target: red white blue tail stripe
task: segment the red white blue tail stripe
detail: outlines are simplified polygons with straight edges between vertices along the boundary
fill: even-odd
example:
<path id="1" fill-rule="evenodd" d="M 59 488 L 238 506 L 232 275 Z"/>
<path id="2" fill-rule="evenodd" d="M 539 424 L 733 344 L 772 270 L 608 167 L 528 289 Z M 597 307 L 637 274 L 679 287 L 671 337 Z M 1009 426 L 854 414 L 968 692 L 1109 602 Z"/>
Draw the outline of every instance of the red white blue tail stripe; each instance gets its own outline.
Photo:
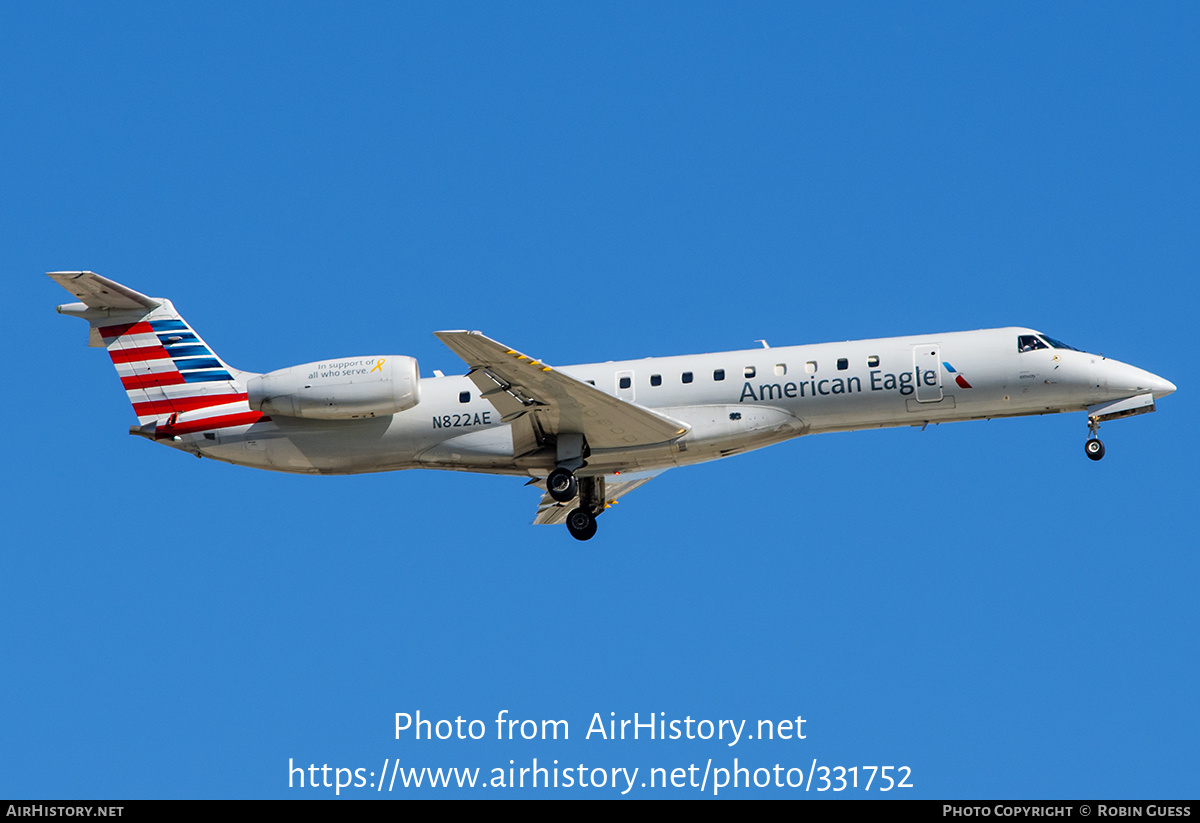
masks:
<path id="1" fill-rule="evenodd" d="M 234 406 L 249 413 L 244 389 L 220 359 L 181 317 L 156 319 L 152 316 L 146 320 L 98 327 L 100 333 L 141 424 L 180 415 L 198 410 Z M 194 431 L 203 429 L 202 420 L 191 420 L 188 427 Z M 247 414 L 244 422 L 252 422 Z"/>

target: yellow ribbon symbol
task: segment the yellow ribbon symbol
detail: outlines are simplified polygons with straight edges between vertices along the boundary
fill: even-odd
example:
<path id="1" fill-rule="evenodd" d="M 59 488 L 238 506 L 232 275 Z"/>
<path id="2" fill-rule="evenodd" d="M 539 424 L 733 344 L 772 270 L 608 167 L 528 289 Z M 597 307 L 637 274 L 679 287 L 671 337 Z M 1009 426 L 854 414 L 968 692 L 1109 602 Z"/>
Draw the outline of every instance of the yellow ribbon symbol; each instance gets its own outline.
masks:
<path id="1" fill-rule="evenodd" d="M 370 373 L 373 373 L 377 371 L 381 372 L 381 368 L 384 362 L 385 362 L 385 358 L 380 358 Z"/>

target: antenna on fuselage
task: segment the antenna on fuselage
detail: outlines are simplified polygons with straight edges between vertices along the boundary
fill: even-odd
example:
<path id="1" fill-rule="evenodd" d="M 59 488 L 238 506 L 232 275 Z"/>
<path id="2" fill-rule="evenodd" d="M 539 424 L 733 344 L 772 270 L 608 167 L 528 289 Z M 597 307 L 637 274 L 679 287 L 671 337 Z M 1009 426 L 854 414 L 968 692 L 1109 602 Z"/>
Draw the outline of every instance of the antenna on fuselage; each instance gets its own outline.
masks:
<path id="1" fill-rule="evenodd" d="M 757 342 L 761 343 L 763 348 L 765 349 L 769 349 L 770 347 L 767 341 L 765 339 L 763 340 L 756 340 L 753 342 Z"/>

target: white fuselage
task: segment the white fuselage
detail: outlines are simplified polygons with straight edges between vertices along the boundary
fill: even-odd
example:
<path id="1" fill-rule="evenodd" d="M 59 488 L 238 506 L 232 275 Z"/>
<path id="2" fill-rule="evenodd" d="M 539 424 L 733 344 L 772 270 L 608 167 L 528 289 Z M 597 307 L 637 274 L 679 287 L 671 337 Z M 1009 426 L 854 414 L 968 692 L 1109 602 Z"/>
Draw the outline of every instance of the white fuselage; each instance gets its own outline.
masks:
<path id="1" fill-rule="evenodd" d="M 762 447 L 805 434 L 1085 410 L 1091 405 L 1147 393 L 1160 398 L 1176 388 L 1168 381 L 1129 365 L 1073 349 L 1049 347 L 1020 352 L 1017 340 L 1036 331 L 1010 328 L 656 358 L 561 367 L 557 370 L 618 397 L 688 424 L 691 431 L 673 443 L 643 448 L 592 450 L 579 476 L 692 464 Z M 420 378 L 420 403 L 404 412 L 364 419 L 322 420 L 275 416 L 250 426 L 184 435 L 169 445 L 222 461 L 287 472 L 341 474 L 423 468 L 541 476 L 556 465 L 552 448 L 514 457 L 510 427 L 466 375 Z"/>

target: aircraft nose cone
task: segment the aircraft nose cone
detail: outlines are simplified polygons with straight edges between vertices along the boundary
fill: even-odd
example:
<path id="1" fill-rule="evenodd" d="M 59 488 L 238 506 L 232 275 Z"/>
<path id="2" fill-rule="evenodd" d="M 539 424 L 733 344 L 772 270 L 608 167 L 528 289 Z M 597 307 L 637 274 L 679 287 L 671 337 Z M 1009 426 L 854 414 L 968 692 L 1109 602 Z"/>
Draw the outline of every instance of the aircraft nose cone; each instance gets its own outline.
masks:
<path id="1" fill-rule="evenodd" d="M 1164 397 L 1176 391 L 1176 386 L 1170 381 L 1156 375 L 1151 375 L 1151 381 L 1150 390 L 1155 398 Z"/>
<path id="2" fill-rule="evenodd" d="M 1101 372 L 1103 384 L 1111 396 L 1127 396 L 1137 394 L 1150 393 L 1156 398 L 1167 396 L 1176 390 L 1176 386 L 1168 380 L 1145 370 L 1115 360 L 1105 360 Z"/>

